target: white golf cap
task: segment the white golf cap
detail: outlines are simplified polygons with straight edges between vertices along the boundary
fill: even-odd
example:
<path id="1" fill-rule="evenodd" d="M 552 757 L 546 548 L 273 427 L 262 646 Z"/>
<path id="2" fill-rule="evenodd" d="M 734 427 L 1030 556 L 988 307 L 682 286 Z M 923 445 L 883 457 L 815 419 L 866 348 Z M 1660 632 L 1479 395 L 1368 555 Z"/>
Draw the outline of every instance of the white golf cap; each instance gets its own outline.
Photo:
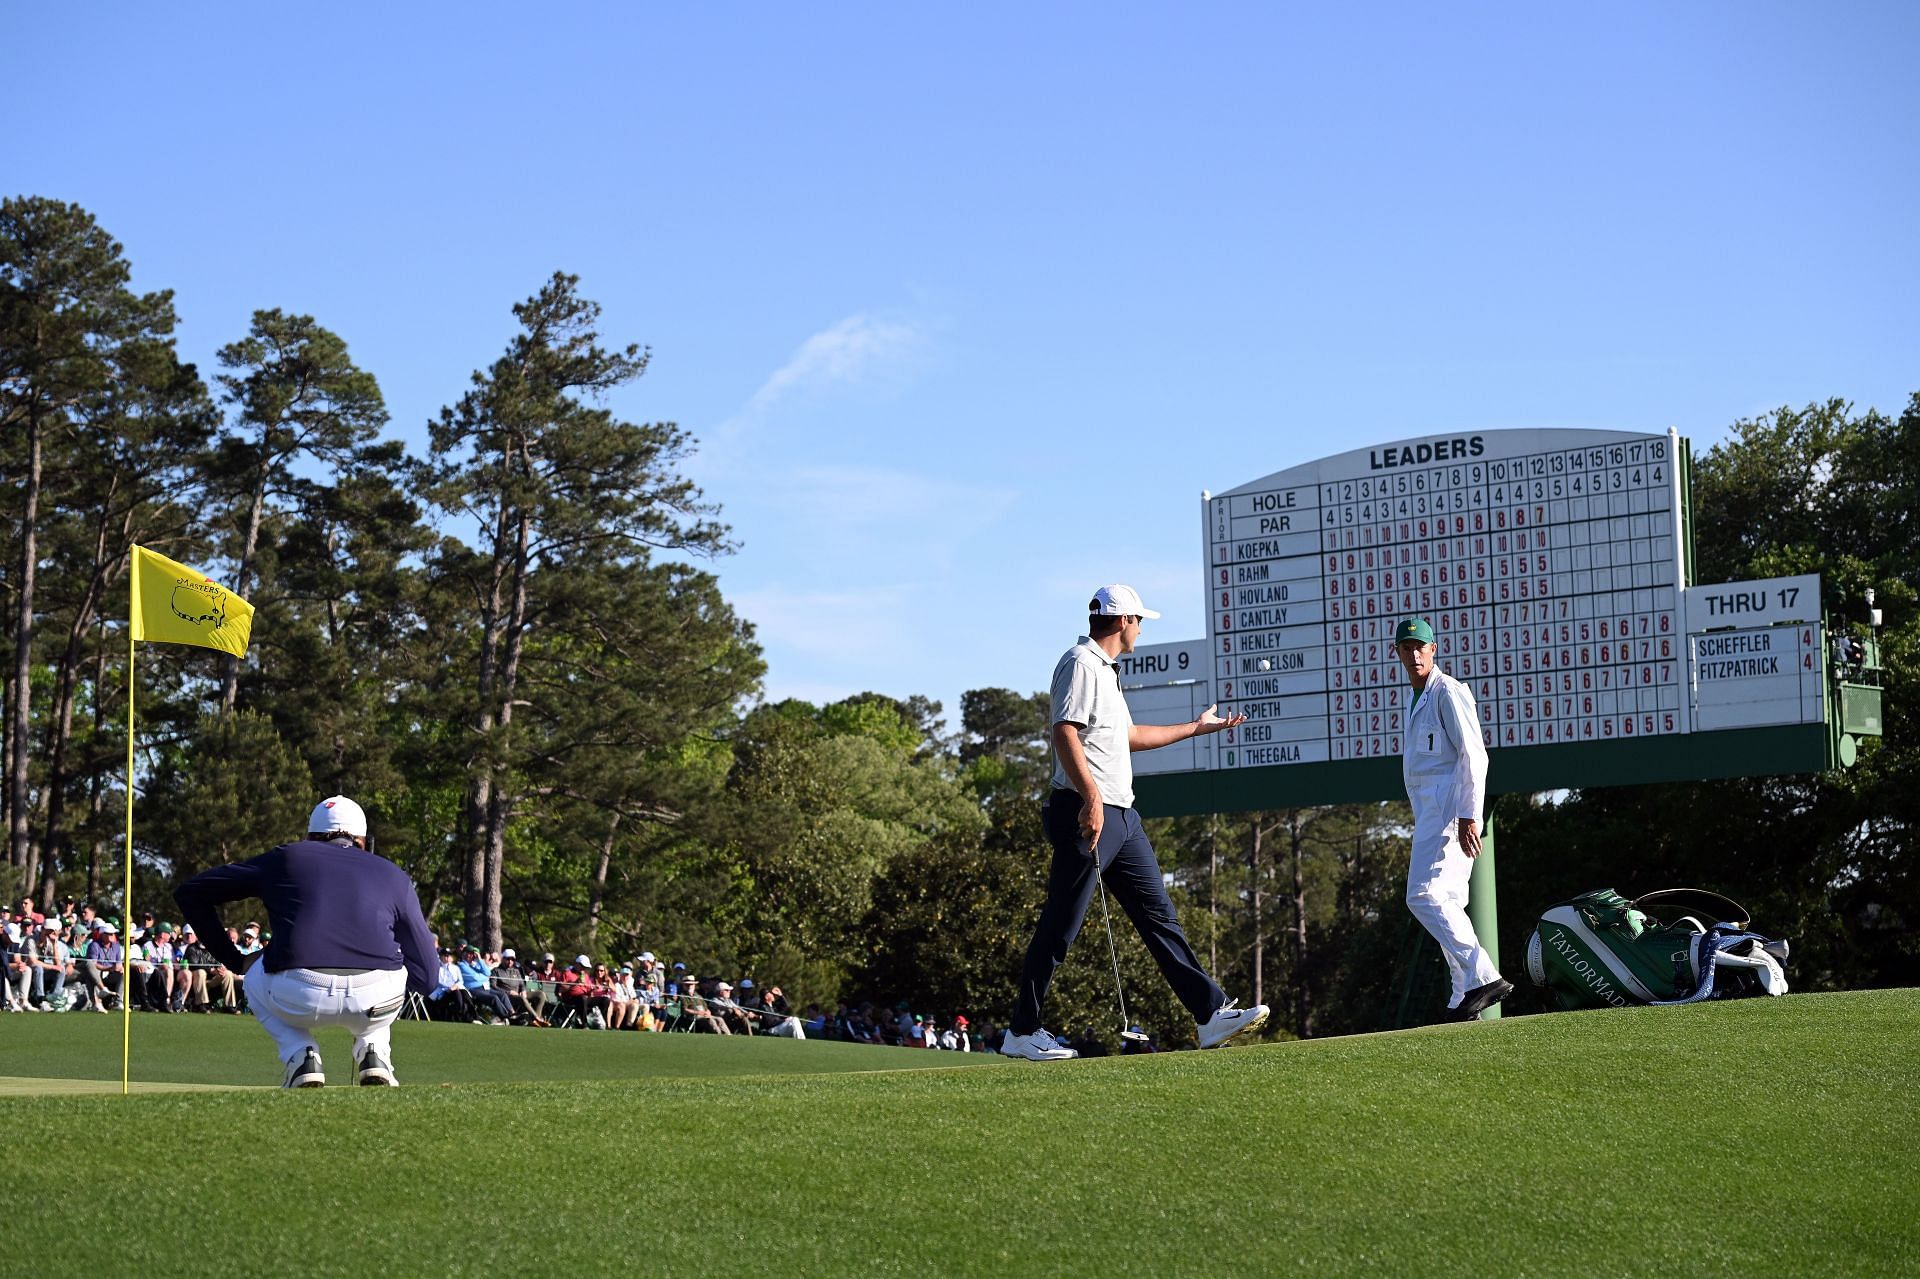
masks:
<path id="1" fill-rule="evenodd" d="M 1156 620 L 1161 614 L 1145 607 L 1137 591 L 1129 585 L 1114 584 L 1100 587 L 1094 594 L 1088 608 L 1089 614 L 1104 616 L 1134 616 Z"/>
<path id="2" fill-rule="evenodd" d="M 342 833 L 350 836 L 365 837 L 367 833 L 367 824 L 364 812 L 356 802 L 343 796 L 336 795 L 322 801 L 313 811 L 308 824 L 308 833 Z"/>
<path id="3" fill-rule="evenodd" d="M 517 958 L 514 948 L 506 948 L 501 953 L 502 958 Z"/>

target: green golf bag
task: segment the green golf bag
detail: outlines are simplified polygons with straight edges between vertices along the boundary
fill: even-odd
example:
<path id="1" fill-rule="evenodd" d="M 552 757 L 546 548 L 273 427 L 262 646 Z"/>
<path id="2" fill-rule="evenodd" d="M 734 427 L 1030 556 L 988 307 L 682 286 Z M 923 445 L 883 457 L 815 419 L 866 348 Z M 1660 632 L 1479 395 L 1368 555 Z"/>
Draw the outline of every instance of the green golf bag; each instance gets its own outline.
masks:
<path id="1" fill-rule="evenodd" d="M 1560 1010 L 1691 1003 L 1707 999 L 1785 994 L 1788 944 L 1747 931 L 1748 915 L 1736 902 L 1706 890 L 1674 888 L 1628 900 L 1612 890 L 1591 891 L 1546 910 L 1527 945 L 1527 973 Z M 1684 913 L 1689 907 L 1702 912 L 1698 915 Z"/>

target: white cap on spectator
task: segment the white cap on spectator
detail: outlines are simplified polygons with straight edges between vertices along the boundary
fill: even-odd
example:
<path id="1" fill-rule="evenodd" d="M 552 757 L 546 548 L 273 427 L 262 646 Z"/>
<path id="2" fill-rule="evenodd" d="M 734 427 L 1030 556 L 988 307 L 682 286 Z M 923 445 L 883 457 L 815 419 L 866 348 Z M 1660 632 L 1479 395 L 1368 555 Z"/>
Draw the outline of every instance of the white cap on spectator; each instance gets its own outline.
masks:
<path id="1" fill-rule="evenodd" d="M 650 952 L 642 952 L 638 957 L 639 961 L 654 962 L 655 958 L 654 953 Z"/>
<path id="2" fill-rule="evenodd" d="M 365 813 L 356 802 L 343 796 L 336 795 L 322 801 L 313 811 L 308 824 L 308 833 L 342 833 L 350 836 L 363 837 L 368 833 Z"/>
<path id="3" fill-rule="evenodd" d="M 510 958 L 517 957 L 514 949 L 510 948 L 506 948 L 501 953 L 502 958 Z"/>
<path id="4" fill-rule="evenodd" d="M 579 954 L 576 958 L 576 964 L 581 965 L 590 965 L 592 961 L 586 954 Z"/>
<path id="5" fill-rule="evenodd" d="M 555 960 L 555 955 L 551 952 L 544 952 L 541 957 L 543 962 L 550 962 Z"/>

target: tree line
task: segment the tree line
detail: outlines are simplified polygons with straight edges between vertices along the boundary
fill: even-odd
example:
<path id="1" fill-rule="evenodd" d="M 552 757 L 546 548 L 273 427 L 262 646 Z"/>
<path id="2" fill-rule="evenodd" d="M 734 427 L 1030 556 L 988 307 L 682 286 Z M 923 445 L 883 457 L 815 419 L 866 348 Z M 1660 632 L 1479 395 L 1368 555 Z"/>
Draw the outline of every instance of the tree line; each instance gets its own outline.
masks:
<path id="1" fill-rule="evenodd" d="M 687 477 L 693 438 L 672 422 L 629 422 L 606 404 L 647 372 L 648 348 L 610 338 L 576 277 L 558 272 L 512 309 L 517 330 L 426 425 L 424 458 L 394 438 L 377 377 L 315 316 L 261 308 L 203 372 L 178 356 L 174 294 L 136 291 L 126 252 L 85 209 L 50 198 L 0 201 L 0 560 L 9 627 L 0 794 L 13 888 L 36 897 L 117 900 L 126 778 L 127 576 L 131 546 L 141 543 L 226 581 L 256 606 L 252 651 L 242 661 L 156 644 L 137 661 L 136 898 L 156 904 L 178 878 L 298 834 L 317 795 L 350 793 L 372 813 L 379 850 L 413 874 L 435 929 L 488 947 L 672 954 L 705 969 L 771 974 L 808 999 L 908 996 L 937 1010 L 1003 1017 L 1045 881 L 1037 805 L 1048 784 L 1045 695 L 999 688 L 967 691 L 951 730 L 937 702 L 867 693 L 828 705 L 761 699 L 765 664 L 751 627 L 726 601 L 712 567 L 734 547 L 719 506 Z M 1903 739 L 1920 572 L 1920 396 L 1896 419 L 1833 401 L 1743 422 L 1695 467 L 1701 580 L 1820 570 L 1839 600 L 1875 584 L 1888 616 L 1888 735 L 1849 773 L 1590 792 L 1508 802 L 1501 815 L 1502 934 L 1510 976 L 1537 910 L 1585 888 L 1696 882 L 1751 899 L 1758 926 L 1803 938 L 1803 984 L 1915 981 L 1912 748 Z M 1327 1034 L 1405 1023 L 1431 1013 L 1407 975 L 1437 963 L 1402 906 L 1409 817 L 1402 803 L 1158 820 L 1152 830 L 1195 945 L 1231 993 L 1272 1003 L 1285 1033 Z M 1116 1029 L 1111 973 L 1090 938 L 1061 972 L 1050 1009 L 1065 1031 Z M 1119 929 L 1130 1011 L 1173 1043 L 1192 1033 L 1128 928 Z"/>

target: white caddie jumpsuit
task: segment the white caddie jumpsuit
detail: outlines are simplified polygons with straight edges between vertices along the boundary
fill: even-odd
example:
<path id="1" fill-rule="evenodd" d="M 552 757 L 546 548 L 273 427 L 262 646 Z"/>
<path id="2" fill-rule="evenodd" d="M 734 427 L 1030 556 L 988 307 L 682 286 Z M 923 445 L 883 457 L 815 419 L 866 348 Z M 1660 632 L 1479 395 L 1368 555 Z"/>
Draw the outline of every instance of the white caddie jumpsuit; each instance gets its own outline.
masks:
<path id="1" fill-rule="evenodd" d="M 1409 909 L 1438 942 L 1452 980 L 1449 1008 L 1458 1008 L 1467 991 L 1499 979 L 1498 970 L 1478 940 L 1466 911 L 1472 862 L 1460 845 L 1457 822 L 1461 817 L 1480 822 L 1484 801 L 1487 759 L 1472 691 L 1435 666 L 1409 715 L 1404 736 L 1403 777 L 1415 820 L 1406 898 Z"/>

